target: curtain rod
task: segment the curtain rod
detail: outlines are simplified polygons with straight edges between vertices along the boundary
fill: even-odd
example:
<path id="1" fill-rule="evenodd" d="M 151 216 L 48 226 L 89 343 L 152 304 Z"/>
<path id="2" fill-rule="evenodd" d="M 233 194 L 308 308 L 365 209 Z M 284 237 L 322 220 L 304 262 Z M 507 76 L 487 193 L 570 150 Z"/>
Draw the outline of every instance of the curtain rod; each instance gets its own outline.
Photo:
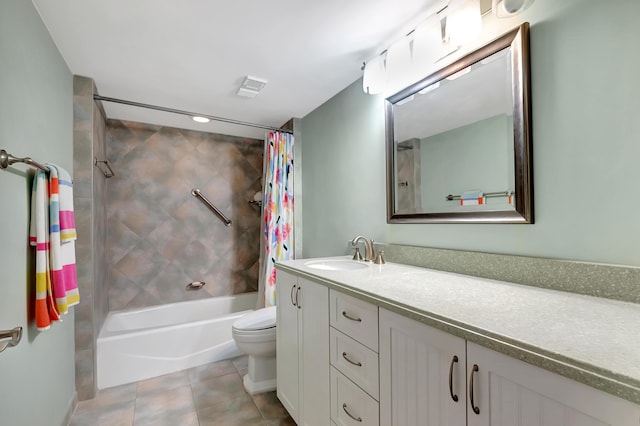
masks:
<path id="1" fill-rule="evenodd" d="M 137 107 L 184 115 L 192 117 L 197 116 L 206 118 L 210 120 L 251 127 L 258 128 L 292 134 L 293 132 L 289 130 L 271 126 L 241 121 L 227 118 L 208 115 L 170 108 L 158 106 L 120 99 L 101 96 L 94 93 L 93 99 L 99 101 L 117 103 Z"/>

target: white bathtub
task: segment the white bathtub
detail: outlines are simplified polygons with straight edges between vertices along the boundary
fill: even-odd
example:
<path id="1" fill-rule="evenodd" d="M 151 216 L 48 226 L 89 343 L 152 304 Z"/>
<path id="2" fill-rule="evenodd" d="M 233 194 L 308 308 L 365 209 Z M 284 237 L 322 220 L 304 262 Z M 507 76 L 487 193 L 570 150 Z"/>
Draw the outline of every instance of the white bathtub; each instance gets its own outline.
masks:
<path id="1" fill-rule="evenodd" d="M 231 324 L 238 318 L 256 307 L 257 293 L 253 292 L 239 295 L 218 297 L 194 301 L 181 302 L 134 310 L 109 312 L 97 340 L 97 388 L 102 389 L 150 378 L 241 355 L 232 337 Z"/>

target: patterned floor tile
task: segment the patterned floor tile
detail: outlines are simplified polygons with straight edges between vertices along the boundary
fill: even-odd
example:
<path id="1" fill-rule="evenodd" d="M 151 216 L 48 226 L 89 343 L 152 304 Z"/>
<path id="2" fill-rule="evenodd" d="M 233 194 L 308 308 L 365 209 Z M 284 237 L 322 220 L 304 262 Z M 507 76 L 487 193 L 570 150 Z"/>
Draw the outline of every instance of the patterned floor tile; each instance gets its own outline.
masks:
<path id="1" fill-rule="evenodd" d="M 288 413 L 277 398 L 276 391 L 272 391 L 255 395 L 252 398 L 264 419 L 282 419 L 288 417 Z"/>
<path id="2" fill-rule="evenodd" d="M 79 402 L 68 426 L 241 426 L 296 426 L 277 398 L 276 393 L 272 392 L 251 396 L 244 390 L 241 377 L 237 371 L 246 370 L 247 356 L 243 356 L 215 363 L 134 383 L 99 391 L 94 399 Z"/>
<path id="3" fill-rule="evenodd" d="M 169 374 L 168 374 L 154 378 L 145 380 L 138 382 L 137 395 L 139 397 L 152 394 L 164 393 L 173 389 L 183 387 L 189 385 L 189 376 L 187 371 L 181 371 Z"/>
<path id="4" fill-rule="evenodd" d="M 203 410 L 212 406 L 230 402 L 241 397 L 248 397 L 243 386 L 241 377 L 237 373 L 233 373 L 210 379 L 192 383 L 193 397 L 198 411 Z"/>
<path id="5" fill-rule="evenodd" d="M 191 383 L 202 381 L 229 374 L 238 373 L 231 359 L 217 362 L 191 368 L 188 372 Z"/>
<path id="6" fill-rule="evenodd" d="M 244 396 L 239 397 L 239 398 L 225 402 L 212 405 L 204 409 L 198 411 L 200 426 L 237 426 L 262 425 L 264 421 L 259 411 L 251 398 Z"/>
<path id="7" fill-rule="evenodd" d="M 160 393 L 154 393 L 137 396 L 135 407 L 135 420 L 134 424 L 137 426 L 148 425 L 193 425 L 197 426 L 197 418 L 192 415 L 196 412 L 190 385 L 187 385 L 167 390 L 166 392 Z"/>
<path id="8" fill-rule="evenodd" d="M 135 401 L 133 401 L 117 404 L 113 404 L 102 407 L 98 407 L 99 404 L 94 404 L 93 409 L 89 409 L 86 404 L 82 409 L 79 404 L 70 421 L 68 426 L 129 426 L 133 425 L 134 417 Z"/>

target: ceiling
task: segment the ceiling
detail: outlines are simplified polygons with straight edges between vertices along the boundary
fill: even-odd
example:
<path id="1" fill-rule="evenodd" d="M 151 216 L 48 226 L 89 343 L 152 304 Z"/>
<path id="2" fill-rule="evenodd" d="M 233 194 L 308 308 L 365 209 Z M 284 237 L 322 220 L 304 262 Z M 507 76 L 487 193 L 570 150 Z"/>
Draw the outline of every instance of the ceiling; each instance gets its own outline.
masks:
<path id="1" fill-rule="evenodd" d="M 169 0 L 160 2 L 153 0 L 32 0 L 72 73 L 94 79 L 100 95 L 153 105 L 278 127 L 293 117 L 303 117 L 360 77 L 362 63 L 384 49 L 446 3 L 441 0 L 232 0 Z M 217 122 L 198 124 L 185 116 L 105 102 L 107 117 L 247 137 L 262 138 L 265 130 Z M 237 97 L 236 92 L 246 75 L 268 80 L 266 87 L 253 99 Z"/>

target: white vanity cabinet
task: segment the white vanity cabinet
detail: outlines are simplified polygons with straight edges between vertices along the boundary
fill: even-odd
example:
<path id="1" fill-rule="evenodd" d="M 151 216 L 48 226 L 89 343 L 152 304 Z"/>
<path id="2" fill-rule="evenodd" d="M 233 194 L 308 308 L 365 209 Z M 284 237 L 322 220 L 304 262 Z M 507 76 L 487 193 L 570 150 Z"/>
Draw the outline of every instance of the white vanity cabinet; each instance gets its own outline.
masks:
<path id="1" fill-rule="evenodd" d="M 407 426 L 411 425 L 486 426 L 536 425 L 543 426 L 594 426 L 598 425 L 635 426 L 640 425 L 640 407 L 624 400 L 574 381 L 456 337 L 384 309 L 380 309 L 380 425 Z"/>
<path id="2" fill-rule="evenodd" d="M 378 307 L 334 290 L 330 290 L 330 333 L 331 395 L 331 419 L 337 426 L 357 426 L 362 425 L 379 426 L 379 378 L 378 343 Z"/>
<path id="3" fill-rule="evenodd" d="M 466 349 L 464 340 L 387 310 L 381 308 L 379 313 L 380 343 L 380 425 L 423 426 L 434 425 L 461 426 L 466 424 Z"/>
<path id="4" fill-rule="evenodd" d="M 543 426 L 635 426 L 640 425 L 640 406 L 556 374 L 467 341 L 467 371 L 470 376 L 474 365 L 478 365 L 478 371 L 474 373 L 474 402 L 480 413 L 475 414 L 470 404 L 468 412 L 468 426 L 538 425 Z"/>
<path id="5" fill-rule="evenodd" d="M 329 300 L 327 287 L 282 271 L 278 269 L 276 286 L 277 314 L 277 396 L 298 425 L 303 426 L 330 425 L 329 379 L 330 375 L 329 362 Z"/>

